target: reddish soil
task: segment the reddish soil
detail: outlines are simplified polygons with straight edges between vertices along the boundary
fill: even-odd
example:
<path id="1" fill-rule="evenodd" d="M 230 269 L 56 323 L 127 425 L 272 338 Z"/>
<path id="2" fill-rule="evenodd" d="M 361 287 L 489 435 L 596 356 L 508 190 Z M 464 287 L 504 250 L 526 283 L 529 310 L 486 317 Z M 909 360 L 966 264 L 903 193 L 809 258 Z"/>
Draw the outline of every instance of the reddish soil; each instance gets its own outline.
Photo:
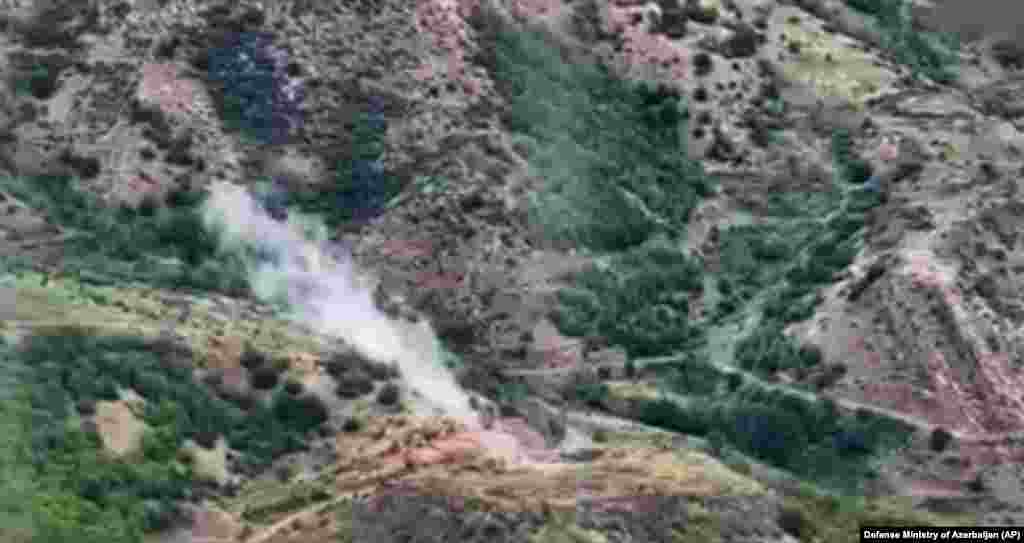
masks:
<path id="1" fill-rule="evenodd" d="M 414 465 L 430 465 L 442 463 L 458 463 L 480 455 L 493 456 L 506 459 L 511 463 L 549 463 L 558 461 L 558 453 L 546 447 L 544 437 L 530 428 L 522 418 L 498 418 L 491 429 L 475 428 L 434 439 L 426 446 L 388 453 L 386 459 L 403 462 Z"/>

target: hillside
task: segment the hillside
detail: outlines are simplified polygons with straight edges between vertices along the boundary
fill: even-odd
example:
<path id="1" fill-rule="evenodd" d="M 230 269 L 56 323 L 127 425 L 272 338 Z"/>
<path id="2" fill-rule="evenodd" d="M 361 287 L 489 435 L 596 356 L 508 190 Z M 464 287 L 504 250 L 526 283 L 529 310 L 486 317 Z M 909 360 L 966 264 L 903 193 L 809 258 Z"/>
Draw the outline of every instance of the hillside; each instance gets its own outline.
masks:
<path id="1" fill-rule="evenodd" d="M 290 0 L 231 2 L 199 0 L 0 0 L 0 379 L 2 541 L 103 543 L 468 542 L 854 542 L 862 525 L 1024 525 L 1024 415 L 1019 173 L 1024 171 L 1023 47 L 1012 24 L 1014 4 L 994 0 L 975 11 L 954 3 L 899 0 Z"/>

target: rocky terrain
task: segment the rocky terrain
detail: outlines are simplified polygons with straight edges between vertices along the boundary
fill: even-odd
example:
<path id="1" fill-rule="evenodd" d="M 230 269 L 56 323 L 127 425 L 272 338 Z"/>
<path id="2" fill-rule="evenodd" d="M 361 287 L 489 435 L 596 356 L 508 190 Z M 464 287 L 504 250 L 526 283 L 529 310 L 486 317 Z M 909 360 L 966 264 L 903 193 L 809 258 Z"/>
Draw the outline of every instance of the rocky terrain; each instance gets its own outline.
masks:
<path id="1" fill-rule="evenodd" d="M 1020 174 L 1024 169 L 1024 108 L 1019 106 L 1024 58 L 1011 3 L 993 1 L 984 9 L 924 0 L 291 0 L 228 2 L 201 0 L 0 1 L 0 298 L 3 367 L 0 534 L 2 541 L 213 543 L 498 541 L 519 542 L 854 542 L 860 525 L 1024 524 L 1024 374 Z"/>

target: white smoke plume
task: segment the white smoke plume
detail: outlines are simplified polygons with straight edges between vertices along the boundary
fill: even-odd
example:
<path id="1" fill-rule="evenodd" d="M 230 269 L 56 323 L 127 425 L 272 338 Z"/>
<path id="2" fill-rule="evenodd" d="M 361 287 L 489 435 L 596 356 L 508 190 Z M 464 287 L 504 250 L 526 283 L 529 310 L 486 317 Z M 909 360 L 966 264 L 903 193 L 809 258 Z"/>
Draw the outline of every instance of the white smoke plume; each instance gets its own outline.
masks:
<path id="1" fill-rule="evenodd" d="M 419 391 L 430 404 L 465 423 L 475 426 L 477 418 L 468 405 L 468 397 L 442 362 L 444 350 L 425 318 L 415 324 L 389 318 L 375 307 L 372 299 L 371 278 L 359 273 L 347 252 L 327 242 L 326 229 L 320 220 L 290 212 L 286 223 L 275 221 L 244 187 L 227 183 L 212 185 L 203 209 L 204 224 L 219 235 L 222 248 L 231 252 L 249 248 L 249 282 L 256 296 L 266 301 L 282 301 L 292 310 L 292 317 L 320 332 L 341 339 L 369 358 L 386 363 L 396 363 L 408 387 Z"/>

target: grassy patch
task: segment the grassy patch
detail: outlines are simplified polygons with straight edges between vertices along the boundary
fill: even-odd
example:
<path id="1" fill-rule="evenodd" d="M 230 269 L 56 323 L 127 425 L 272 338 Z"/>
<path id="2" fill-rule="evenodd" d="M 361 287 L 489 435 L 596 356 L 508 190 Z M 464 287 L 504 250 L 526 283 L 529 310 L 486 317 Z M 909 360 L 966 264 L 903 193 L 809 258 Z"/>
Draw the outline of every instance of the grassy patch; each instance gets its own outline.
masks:
<path id="1" fill-rule="evenodd" d="M 243 517 L 246 521 L 259 522 L 271 522 L 275 519 L 305 508 L 313 504 L 325 501 L 331 498 L 331 494 L 326 490 L 314 484 L 306 483 L 289 485 L 282 495 L 275 496 L 269 500 L 263 500 L 259 503 L 247 504 Z"/>
<path id="2" fill-rule="evenodd" d="M 851 543 L 858 541 L 860 528 L 865 526 L 973 526 L 977 520 L 966 515 L 959 516 L 934 514 L 915 509 L 909 501 L 896 498 L 873 500 L 863 498 L 839 496 L 820 492 L 804 484 L 795 493 L 786 497 L 778 522 L 786 532 L 802 541 Z"/>

